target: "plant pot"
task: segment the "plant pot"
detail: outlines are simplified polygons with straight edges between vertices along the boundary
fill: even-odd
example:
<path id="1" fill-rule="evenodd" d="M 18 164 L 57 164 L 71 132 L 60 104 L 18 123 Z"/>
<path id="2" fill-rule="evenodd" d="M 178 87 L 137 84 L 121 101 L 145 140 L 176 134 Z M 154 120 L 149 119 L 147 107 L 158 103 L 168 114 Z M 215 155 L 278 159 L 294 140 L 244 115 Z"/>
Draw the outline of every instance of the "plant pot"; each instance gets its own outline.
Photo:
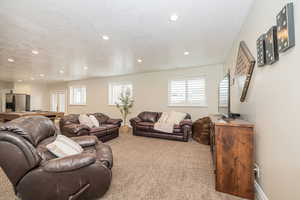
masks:
<path id="1" fill-rule="evenodd" d="M 130 133 L 131 129 L 128 125 L 122 125 L 120 128 L 120 132 L 123 133 Z"/>

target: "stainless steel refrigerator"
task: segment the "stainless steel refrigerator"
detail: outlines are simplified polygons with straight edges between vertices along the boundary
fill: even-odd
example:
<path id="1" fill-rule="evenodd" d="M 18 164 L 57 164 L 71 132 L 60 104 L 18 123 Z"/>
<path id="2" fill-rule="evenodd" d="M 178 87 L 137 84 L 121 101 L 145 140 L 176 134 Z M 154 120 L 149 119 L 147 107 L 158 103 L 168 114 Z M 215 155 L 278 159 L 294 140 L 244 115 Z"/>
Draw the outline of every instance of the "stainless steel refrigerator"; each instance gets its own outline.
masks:
<path id="1" fill-rule="evenodd" d="M 30 95 L 25 94 L 21 94 L 10 93 L 6 94 L 6 112 L 21 112 L 30 111 Z"/>

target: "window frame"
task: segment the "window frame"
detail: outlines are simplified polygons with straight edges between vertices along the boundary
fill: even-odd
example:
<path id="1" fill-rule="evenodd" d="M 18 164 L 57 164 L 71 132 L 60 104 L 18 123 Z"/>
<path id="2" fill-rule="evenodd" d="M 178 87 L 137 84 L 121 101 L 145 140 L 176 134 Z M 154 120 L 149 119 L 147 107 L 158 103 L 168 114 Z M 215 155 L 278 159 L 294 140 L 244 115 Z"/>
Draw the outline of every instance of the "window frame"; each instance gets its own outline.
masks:
<path id="1" fill-rule="evenodd" d="M 133 87 L 133 83 L 129 81 L 124 81 L 126 82 L 109 82 L 108 85 L 108 105 L 111 106 L 116 106 L 116 103 L 112 103 L 113 100 L 111 99 L 112 97 L 113 88 L 114 86 L 125 85 L 131 85 L 131 96 L 133 99 L 133 91 L 134 91 Z"/>
<path id="2" fill-rule="evenodd" d="M 206 75 L 198 75 L 200 76 L 185 77 L 169 79 L 168 81 L 168 85 L 167 98 L 168 107 L 201 107 L 205 108 L 208 107 L 207 98 L 207 80 Z M 204 90 L 205 92 L 204 96 L 205 98 L 204 103 L 198 104 L 194 104 L 188 103 L 188 97 L 187 99 L 188 91 L 189 90 L 186 90 L 185 95 L 186 95 L 185 99 L 185 103 L 173 104 L 170 101 L 170 96 L 171 82 L 174 81 L 185 81 L 185 86 L 187 89 L 187 81 L 196 80 L 198 79 L 204 79 L 205 86 Z"/>
<path id="3" fill-rule="evenodd" d="M 68 102 L 70 106 L 86 106 L 87 104 L 87 87 L 84 85 L 71 85 L 73 86 L 69 86 L 69 100 Z M 85 90 L 85 96 L 84 103 L 81 102 L 77 104 L 74 103 L 74 98 L 73 100 L 74 95 L 73 97 L 74 88 L 84 88 Z"/>

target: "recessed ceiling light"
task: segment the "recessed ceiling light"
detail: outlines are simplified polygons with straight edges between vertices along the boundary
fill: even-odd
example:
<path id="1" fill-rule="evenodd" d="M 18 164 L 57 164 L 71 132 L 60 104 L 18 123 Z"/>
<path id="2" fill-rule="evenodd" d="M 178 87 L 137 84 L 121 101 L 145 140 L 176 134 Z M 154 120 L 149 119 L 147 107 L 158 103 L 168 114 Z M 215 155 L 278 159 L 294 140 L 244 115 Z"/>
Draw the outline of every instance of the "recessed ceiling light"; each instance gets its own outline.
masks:
<path id="1" fill-rule="evenodd" d="M 89 68 L 86 66 L 82 69 L 87 70 Z"/>
<path id="2" fill-rule="evenodd" d="M 177 21 L 179 17 L 178 16 L 177 14 L 173 14 L 170 16 L 170 20 L 173 21 Z"/>
<path id="3" fill-rule="evenodd" d="M 59 72 L 60 74 L 64 74 L 64 70 L 60 70 Z"/>
<path id="4" fill-rule="evenodd" d="M 18 82 L 22 82 L 24 80 L 18 80 Z"/>
<path id="5" fill-rule="evenodd" d="M 45 75 L 44 74 L 40 74 L 40 77 L 44 77 Z"/>
<path id="6" fill-rule="evenodd" d="M 35 80 L 35 78 L 31 77 L 30 80 Z"/>
<path id="7" fill-rule="evenodd" d="M 32 54 L 36 55 L 40 53 L 36 50 L 32 50 Z"/>
<path id="8" fill-rule="evenodd" d="M 190 54 L 187 50 L 186 52 L 185 50 L 184 55 L 189 55 Z"/>
<path id="9" fill-rule="evenodd" d="M 143 62 L 143 60 L 141 59 L 137 59 L 138 64 L 139 63 Z"/>
<path id="10" fill-rule="evenodd" d="M 10 58 L 8 58 L 8 62 L 14 62 L 14 59 Z"/>
<path id="11" fill-rule="evenodd" d="M 104 40 L 109 40 L 109 37 L 107 35 L 103 35 L 102 38 Z"/>

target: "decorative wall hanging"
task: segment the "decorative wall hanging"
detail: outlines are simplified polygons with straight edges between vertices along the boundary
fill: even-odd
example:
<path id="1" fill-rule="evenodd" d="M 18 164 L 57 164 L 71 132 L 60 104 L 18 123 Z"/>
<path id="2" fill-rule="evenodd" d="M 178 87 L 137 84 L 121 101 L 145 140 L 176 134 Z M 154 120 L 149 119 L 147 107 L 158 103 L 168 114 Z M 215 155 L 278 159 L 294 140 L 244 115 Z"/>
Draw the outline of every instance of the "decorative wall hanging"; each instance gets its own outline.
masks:
<path id="1" fill-rule="evenodd" d="M 237 82 L 241 97 L 240 96 L 240 101 L 244 103 L 247 93 L 255 64 L 255 59 L 248 48 L 245 42 L 241 40 L 240 44 L 237 59 L 236 67 L 235 71 L 236 81 Z"/>
<path id="2" fill-rule="evenodd" d="M 276 18 L 277 20 L 277 30 L 278 44 L 278 48 L 279 52 L 283 52 L 294 46 L 295 46 L 295 37 L 294 12 L 293 3 L 288 3 L 279 13 Z"/>
<path id="3" fill-rule="evenodd" d="M 264 34 L 260 36 L 257 41 L 257 62 L 259 67 L 261 67 L 265 65 L 266 63 L 266 59 L 265 42 L 265 34 Z"/>
<path id="4" fill-rule="evenodd" d="M 271 65 L 272 64 L 279 60 L 279 56 L 277 42 L 277 28 L 278 27 L 274 26 L 269 29 L 270 30 L 266 33 L 265 37 L 266 53 L 266 63 Z"/>

